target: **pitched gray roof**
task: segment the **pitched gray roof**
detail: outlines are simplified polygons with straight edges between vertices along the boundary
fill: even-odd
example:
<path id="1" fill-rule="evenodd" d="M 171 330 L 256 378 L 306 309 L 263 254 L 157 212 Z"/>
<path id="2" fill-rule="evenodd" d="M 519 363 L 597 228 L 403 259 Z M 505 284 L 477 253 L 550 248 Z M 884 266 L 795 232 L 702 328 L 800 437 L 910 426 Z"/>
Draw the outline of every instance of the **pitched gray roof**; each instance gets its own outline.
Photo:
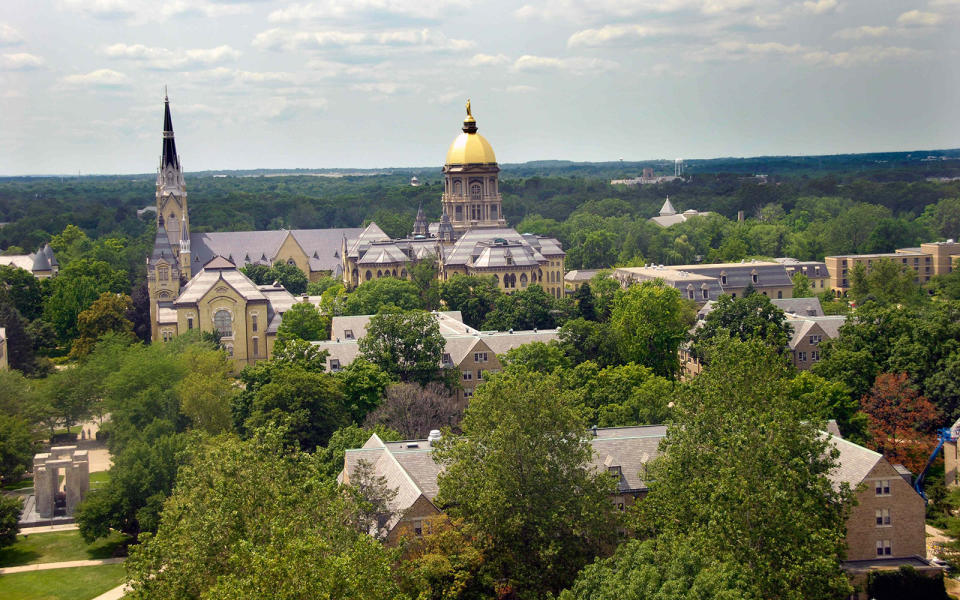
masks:
<path id="1" fill-rule="evenodd" d="M 267 301 L 266 295 L 247 277 L 235 268 L 220 268 L 219 261 L 208 263 L 213 267 L 201 269 L 184 287 L 173 305 L 178 306 L 196 303 L 211 289 L 220 284 L 228 285 L 248 301 Z"/>
<path id="2" fill-rule="evenodd" d="M 823 316 L 824 315 L 819 298 L 813 297 L 810 298 L 771 299 L 771 302 L 786 313 L 792 314 L 803 317 Z"/>
<path id="3" fill-rule="evenodd" d="M 343 238 L 355 236 L 364 230 L 358 228 L 334 228 L 330 229 L 255 231 L 192 233 L 190 239 L 194 265 L 203 265 L 214 256 L 219 255 L 229 258 L 240 266 L 250 263 L 272 264 L 281 246 L 289 234 L 302 247 L 308 258 L 311 270 L 316 271 L 332 271 L 341 265 L 340 251 Z"/>

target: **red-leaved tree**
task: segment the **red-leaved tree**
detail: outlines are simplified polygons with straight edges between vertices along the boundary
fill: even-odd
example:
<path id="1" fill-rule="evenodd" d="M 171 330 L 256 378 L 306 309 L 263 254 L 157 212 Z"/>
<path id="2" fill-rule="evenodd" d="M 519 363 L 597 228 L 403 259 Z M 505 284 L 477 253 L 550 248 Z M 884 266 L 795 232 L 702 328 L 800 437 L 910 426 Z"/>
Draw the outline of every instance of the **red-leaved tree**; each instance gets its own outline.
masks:
<path id="1" fill-rule="evenodd" d="M 878 375 L 870 392 L 861 399 L 861 405 L 869 420 L 869 431 L 871 438 L 868 447 L 883 454 L 891 463 L 902 463 L 915 474 L 919 474 L 935 444 L 934 436 L 926 433 L 937 417 L 937 412 L 934 406 L 912 386 L 907 373 L 883 373 Z"/>

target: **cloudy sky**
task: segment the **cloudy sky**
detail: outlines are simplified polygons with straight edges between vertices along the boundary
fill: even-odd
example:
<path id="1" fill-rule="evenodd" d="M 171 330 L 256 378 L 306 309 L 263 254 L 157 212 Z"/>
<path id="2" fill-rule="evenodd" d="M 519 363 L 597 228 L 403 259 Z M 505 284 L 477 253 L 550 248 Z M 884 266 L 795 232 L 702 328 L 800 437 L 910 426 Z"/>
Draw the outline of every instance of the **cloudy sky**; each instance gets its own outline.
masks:
<path id="1" fill-rule="evenodd" d="M 462 119 L 464 101 L 470 96 L 481 132 L 492 142 L 501 163 L 543 159 L 600 160 L 831 153 L 960 147 L 960 0 L 520 0 L 514 3 L 455 0 L 4 0 L 0 18 L 0 174 L 51 173 L 140 173 L 155 170 L 161 145 L 163 87 L 168 86 L 179 150 L 187 170 L 304 167 L 440 166 Z"/>

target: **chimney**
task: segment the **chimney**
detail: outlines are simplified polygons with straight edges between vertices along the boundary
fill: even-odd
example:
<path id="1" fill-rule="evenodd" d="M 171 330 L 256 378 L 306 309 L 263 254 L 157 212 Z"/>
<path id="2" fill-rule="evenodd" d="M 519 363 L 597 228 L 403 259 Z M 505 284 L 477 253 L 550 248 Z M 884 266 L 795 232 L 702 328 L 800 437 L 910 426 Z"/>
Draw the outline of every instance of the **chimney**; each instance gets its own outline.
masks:
<path id="1" fill-rule="evenodd" d="M 433 447 L 435 443 L 439 441 L 442 437 L 441 431 L 436 429 L 429 431 L 428 440 L 428 445 Z"/>
<path id="2" fill-rule="evenodd" d="M 739 210 L 737 214 L 737 218 L 738 222 L 744 222 L 745 219 L 743 210 Z"/>

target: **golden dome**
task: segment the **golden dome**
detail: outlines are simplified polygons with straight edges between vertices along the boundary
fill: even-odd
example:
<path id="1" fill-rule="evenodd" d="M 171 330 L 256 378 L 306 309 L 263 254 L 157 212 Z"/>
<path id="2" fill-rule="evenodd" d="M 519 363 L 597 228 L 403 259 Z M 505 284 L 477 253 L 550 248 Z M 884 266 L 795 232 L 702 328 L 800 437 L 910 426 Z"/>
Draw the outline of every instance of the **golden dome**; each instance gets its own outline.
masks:
<path id="1" fill-rule="evenodd" d="M 469 98 L 466 104 L 467 116 L 463 123 L 462 133 L 454 140 L 449 149 L 446 158 L 446 165 L 487 164 L 496 163 L 496 158 L 492 147 L 486 139 L 478 134 L 476 122 L 472 114 Z"/>
<path id="2" fill-rule="evenodd" d="M 491 145 L 484 137 L 476 133 L 468 133 L 464 132 L 457 136 L 449 148 L 446 158 L 446 164 L 450 165 L 459 164 L 485 164 L 496 163 L 496 158 Z"/>

